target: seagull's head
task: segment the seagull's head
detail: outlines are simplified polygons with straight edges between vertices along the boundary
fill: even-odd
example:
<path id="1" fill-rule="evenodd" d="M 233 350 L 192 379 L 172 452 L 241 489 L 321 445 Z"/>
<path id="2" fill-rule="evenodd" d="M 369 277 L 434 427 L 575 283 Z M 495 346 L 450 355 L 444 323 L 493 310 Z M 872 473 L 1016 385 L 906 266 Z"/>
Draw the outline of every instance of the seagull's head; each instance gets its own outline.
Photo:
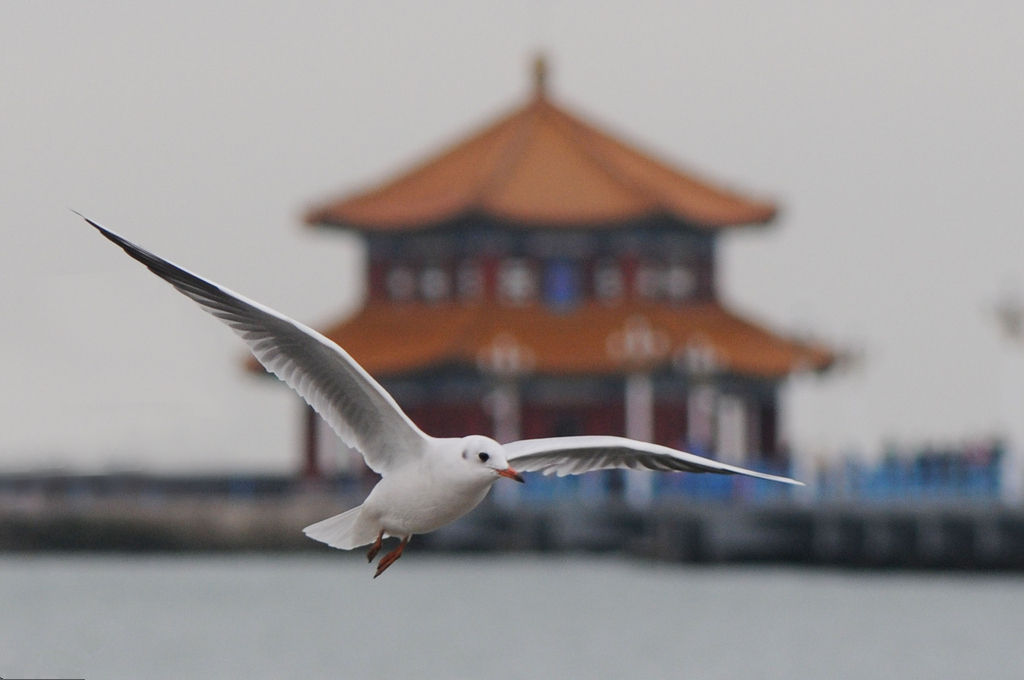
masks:
<path id="1" fill-rule="evenodd" d="M 483 436 L 474 435 L 463 438 L 462 458 L 469 465 L 483 474 L 494 475 L 508 478 L 521 483 L 525 482 L 524 477 L 510 466 L 506 459 L 503 448 L 497 441 Z"/>

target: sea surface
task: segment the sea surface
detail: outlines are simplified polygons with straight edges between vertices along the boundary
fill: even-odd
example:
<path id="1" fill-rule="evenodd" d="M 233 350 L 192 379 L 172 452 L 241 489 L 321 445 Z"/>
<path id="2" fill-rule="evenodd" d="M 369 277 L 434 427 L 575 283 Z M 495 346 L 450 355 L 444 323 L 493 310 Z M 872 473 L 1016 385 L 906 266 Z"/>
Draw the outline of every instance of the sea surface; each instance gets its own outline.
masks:
<path id="1" fill-rule="evenodd" d="M 377 581 L 363 558 L 343 555 L 304 557 L 0 557 L 0 674 L 3 678 L 170 679 L 465 678 L 470 679 L 601 678 L 774 679 L 784 680 L 1024 678 L 1024 578 L 1019 576 L 857 572 L 784 568 L 696 567 L 645 563 L 624 558 L 491 556 L 443 557 L 409 552 Z"/>

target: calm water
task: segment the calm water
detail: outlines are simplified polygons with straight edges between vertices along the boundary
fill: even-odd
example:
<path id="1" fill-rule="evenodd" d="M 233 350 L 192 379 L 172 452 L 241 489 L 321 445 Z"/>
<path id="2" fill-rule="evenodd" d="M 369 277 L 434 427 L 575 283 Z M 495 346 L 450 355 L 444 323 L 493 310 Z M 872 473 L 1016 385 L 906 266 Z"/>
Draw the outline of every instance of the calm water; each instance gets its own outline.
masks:
<path id="1" fill-rule="evenodd" d="M 493 557 L 445 558 L 411 553 L 375 582 L 365 561 L 343 557 L 138 558 L 0 558 L 0 677 L 162 678 L 550 678 L 642 678 L 826 680 L 855 679 L 1024 678 L 1024 578 L 1001 576 L 894 575 L 781 569 L 677 567 L 613 559 Z"/>

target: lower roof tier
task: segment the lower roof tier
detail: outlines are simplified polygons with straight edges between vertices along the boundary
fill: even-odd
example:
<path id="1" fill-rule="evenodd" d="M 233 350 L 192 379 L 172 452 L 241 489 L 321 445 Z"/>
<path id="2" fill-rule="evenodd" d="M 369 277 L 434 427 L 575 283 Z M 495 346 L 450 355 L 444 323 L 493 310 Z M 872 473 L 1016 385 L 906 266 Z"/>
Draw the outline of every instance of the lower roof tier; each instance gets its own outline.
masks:
<path id="1" fill-rule="evenodd" d="M 482 304 L 404 304 L 371 301 L 356 315 L 325 330 L 323 334 L 341 346 L 372 375 L 382 378 L 419 373 L 445 367 L 462 366 L 499 374 L 582 375 L 612 375 L 672 368 L 692 374 L 723 373 L 760 378 L 780 378 L 799 370 L 824 370 L 836 360 L 829 348 L 784 338 L 734 315 L 714 301 L 672 306 L 640 303 L 609 305 L 590 303 L 562 312 L 540 305 L 513 307 Z"/>

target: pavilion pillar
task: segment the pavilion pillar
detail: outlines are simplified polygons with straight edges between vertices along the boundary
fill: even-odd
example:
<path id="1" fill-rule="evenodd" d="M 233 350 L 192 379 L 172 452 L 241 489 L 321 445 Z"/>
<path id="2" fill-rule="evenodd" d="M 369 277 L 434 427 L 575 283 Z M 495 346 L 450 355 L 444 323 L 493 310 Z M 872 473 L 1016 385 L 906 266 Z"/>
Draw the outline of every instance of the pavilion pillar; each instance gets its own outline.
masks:
<path id="1" fill-rule="evenodd" d="M 302 454 L 302 477 L 306 480 L 315 480 L 320 478 L 321 474 L 319 463 L 319 416 L 310 405 L 303 403 L 305 413 Z"/>
<path id="2" fill-rule="evenodd" d="M 493 425 L 493 438 L 502 444 L 521 439 L 521 399 L 519 385 L 519 377 L 528 371 L 534 364 L 534 354 L 530 348 L 521 344 L 512 333 L 499 333 L 478 357 L 478 366 L 493 377 L 493 387 L 485 400 L 491 414 Z M 520 485 L 497 483 L 495 487 L 494 498 L 500 505 L 514 505 L 519 499 Z"/>
<path id="3" fill-rule="evenodd" d="M 748 422 L 747 406 L 742 397 L 724 393 L 717 398 L 716 409 L 715 425 L 716 431 L 716 459 L 725 462 L 736 465 L 743 465 L 748 454 L 747 444 Z"/>
<path id="4" fill-rule="evenodd" d="M 698 382 L 691 390 L 687 398 L 687 443 L 689 451 L 698 455 L 707 456 L 714 456 L 715 407 L 717 400 L 717 392 L 711 384 L 704 382 Z"/>
<path id="5" fill-rule="evenodd" d="M 506 377 L 497 383 L 489 396 L 489 403 L 492 416 L 494 439 L 503 444 L 521 439 L 521 399 L 518 383 L 511 377 Z M 494 499 L 500 505 L 507 507 L 517 504 L 520 496 L 521 485 L 500 480 L 493 488 Z"/>
<path id="6" fill-rule="evenodd" d="M 493 424 L 494 439 L 503 444 L 521 439 L 521 403 L 518 385 L 511 379 L 501 380 L 490 395 Z"/>
<path id="7" fill-rule="evenodd" d="M 627 376 L 625 383 L 625 433 L 628 438 L 645 442 L 652 442 L 654 438 L 654 391 L 653 380 L 649 374 L 636 373 Z M 638 508 L 645 508 L 650 506 L 653 500 L 653 491 L 654 473 L 646 470 L 626 470 L 625 475 L 625 500 L 628 505 Z"/>

